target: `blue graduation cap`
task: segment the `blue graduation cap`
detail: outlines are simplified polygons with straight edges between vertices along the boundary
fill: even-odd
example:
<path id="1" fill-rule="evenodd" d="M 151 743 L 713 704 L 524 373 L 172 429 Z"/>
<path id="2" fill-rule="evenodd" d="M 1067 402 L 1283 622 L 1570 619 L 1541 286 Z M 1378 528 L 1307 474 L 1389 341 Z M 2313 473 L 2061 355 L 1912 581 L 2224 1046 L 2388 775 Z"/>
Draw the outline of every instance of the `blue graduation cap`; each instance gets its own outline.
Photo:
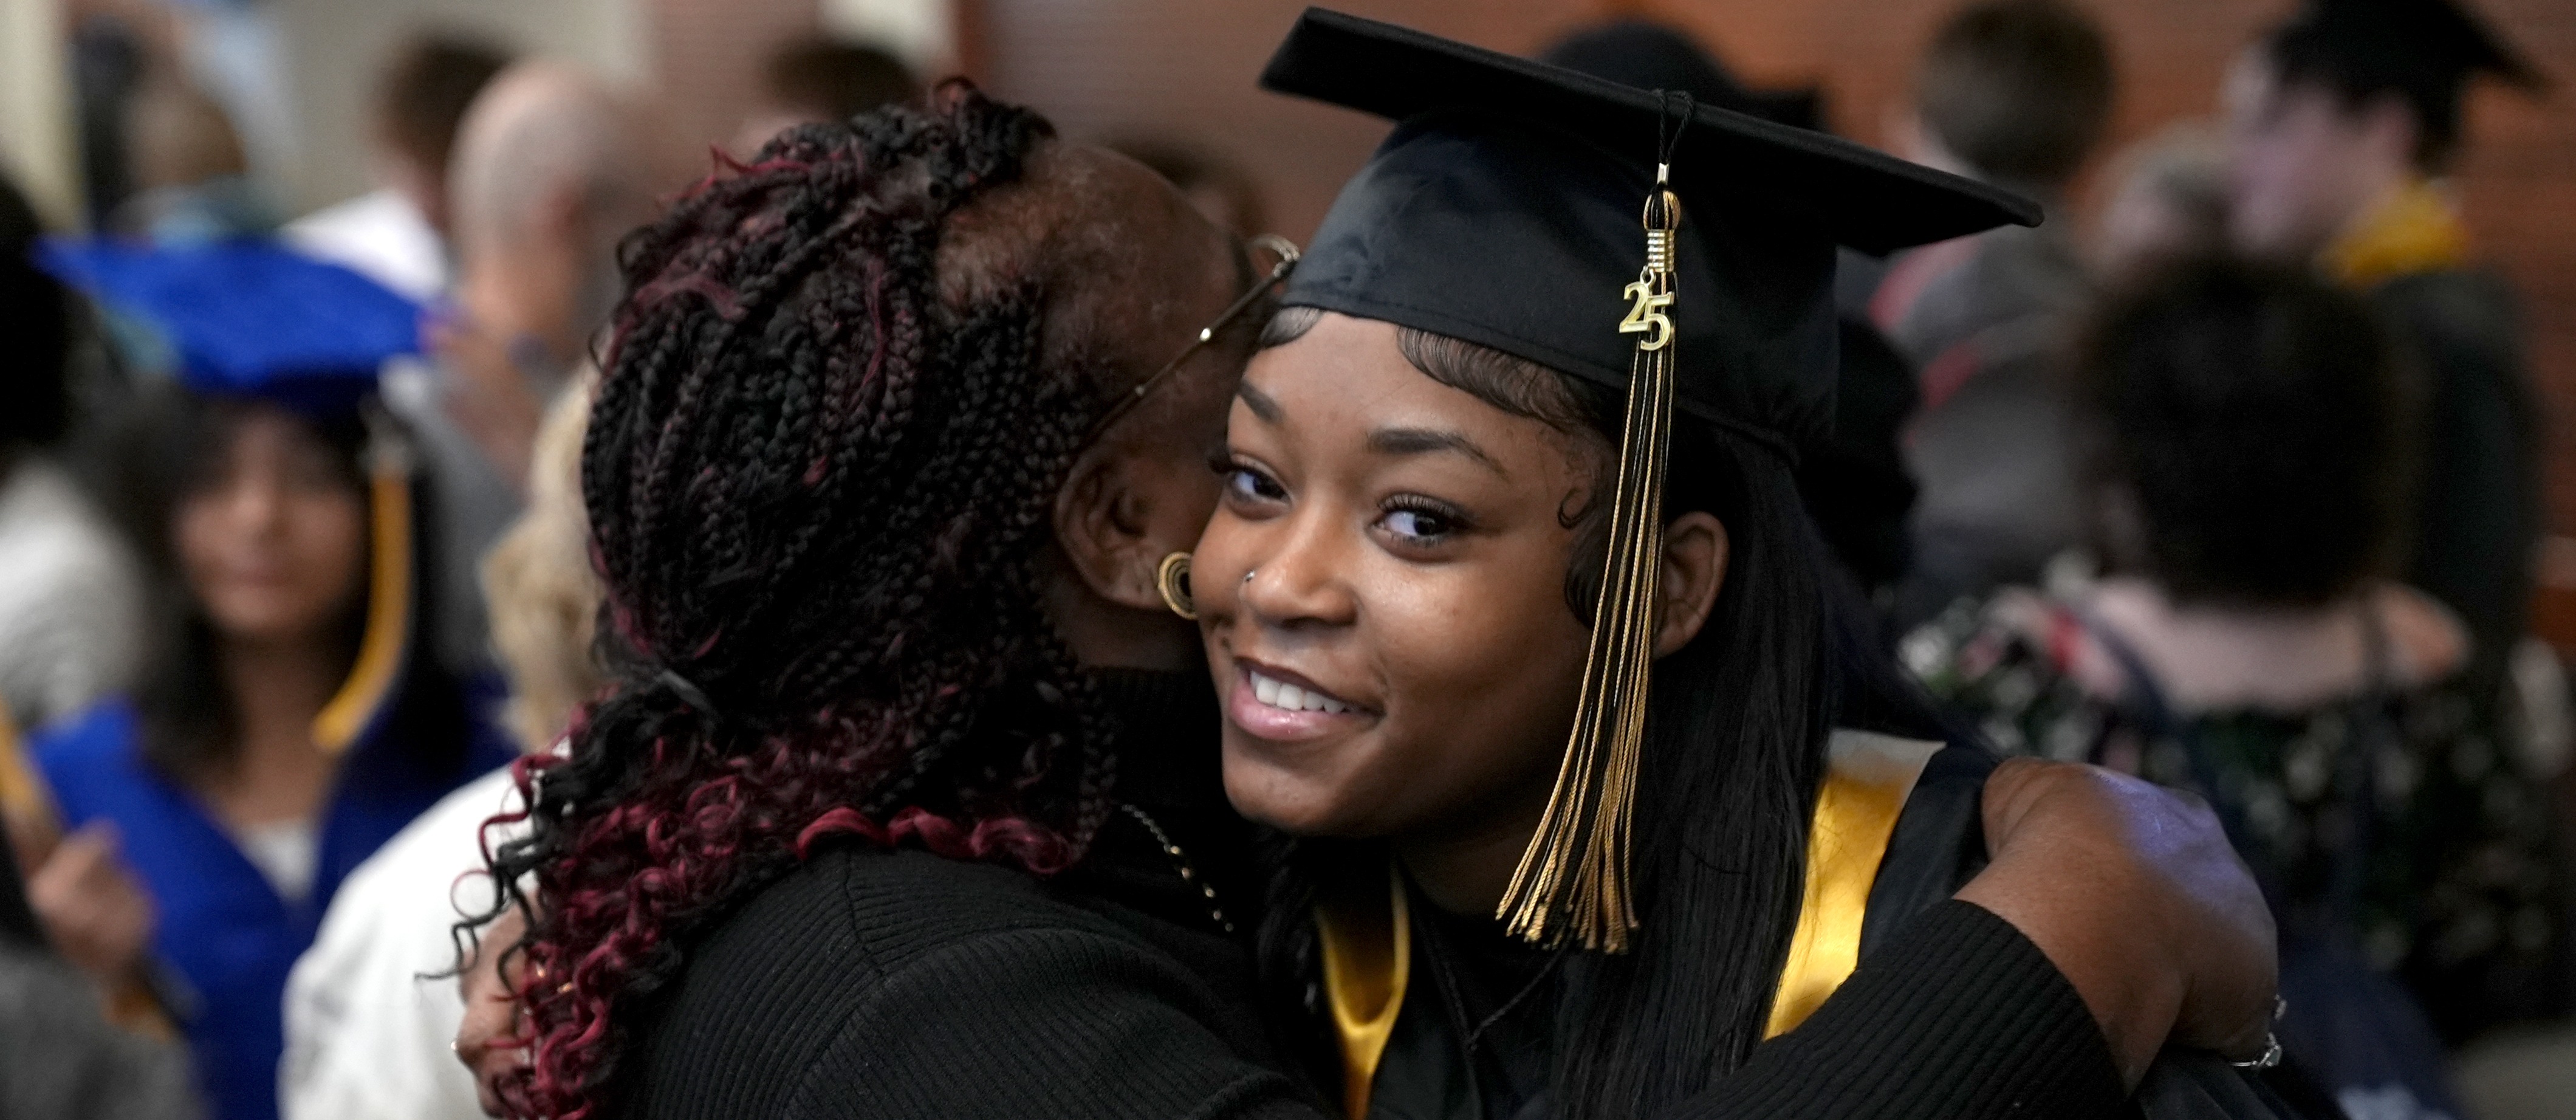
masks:
<path id="1" fill-rule="evenodd" d="M 412 645 L 415 581 L 411 457 L 396 425 L 372 404 L 381 364 L 391 357 L 419 352 L 419 306 L 352 270 L 306 257 L 268 241 L 249 239 L 182 246 L 54 238 L 39 244 L 38 264 L 107 307 L 153 330 L 173 353 L 176 379 L 191 392 L 212 397 L 254 398 L 318 417 L 363 416 L 367 422 L 371 552 L 366 626 L 352 674 L 314 721 L 316 743 L 343 751 L 365 736 L 390 709 Z"/>
<path id="2" fill-rule="evenodd" d="M 130 241 L 51 239 L 41 242 L 36 255 L 41 266 L 115 312 L 149 328 L 170 348 L 178 380 L 190 390 L 211 396 L 258 397 L 311 414 L 347 415 L 374 390 L 380 365 L 391 357 L 419 352 L 419 306 L 348 268 L 305 257 L 269 241 L 251 239 L 168 247 Z"/>

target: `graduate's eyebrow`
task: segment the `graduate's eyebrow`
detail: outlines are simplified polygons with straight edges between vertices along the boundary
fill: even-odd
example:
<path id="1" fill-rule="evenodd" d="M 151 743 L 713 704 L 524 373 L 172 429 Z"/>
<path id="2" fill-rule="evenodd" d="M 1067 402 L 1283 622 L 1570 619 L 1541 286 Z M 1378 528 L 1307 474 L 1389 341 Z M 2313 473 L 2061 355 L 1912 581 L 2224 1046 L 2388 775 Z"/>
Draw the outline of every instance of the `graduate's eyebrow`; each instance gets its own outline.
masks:
<path id="1" fill-rule="evenodd" d="M 1498 476 L 1509 478 L 1501 464 L 1471 439 L 1461 433 L 1439 429 L 1405 428 L 1382 428 L 1370 433 L 1366 444 L 1372 452 L 1383 455 L 1400 456 L 1440 453 L 1457 454 L 1479 463 Z"/>
<path id="2" fill-rule="evenodd" d="M 1281 407 L 1275 400 L 1252 385 L 1248 379 L 1238 380 L 1236 396 L 1260 419 L 1266 423 L 1276 425 L 1282 421 L 1284 413 Z"/>

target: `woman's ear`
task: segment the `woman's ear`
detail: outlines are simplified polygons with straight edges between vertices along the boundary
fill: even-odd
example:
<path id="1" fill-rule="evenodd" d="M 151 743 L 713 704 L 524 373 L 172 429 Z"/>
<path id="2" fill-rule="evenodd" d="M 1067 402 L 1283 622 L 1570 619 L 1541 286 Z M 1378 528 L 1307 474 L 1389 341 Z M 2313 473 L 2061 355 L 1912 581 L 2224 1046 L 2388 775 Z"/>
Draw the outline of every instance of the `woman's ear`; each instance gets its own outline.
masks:
<path id="1" fill-rule="evenodd" d="M 1084 455 L 1057 496 L 1054 513 L 1055 539 L 1085 591 L 1099 600 L 1141 610 L 1164 609 L 1153 579 L 1164 542 L 1154 541 L 1149 496 L 1130 484 L 1128 459 L 1122 455 Z"/>
<path id="2" fill-rule="evenodd" d="M 1666 527 L 1659 590 L 1659 617 L 1655 649 L 1656 657 L 1668 656 L 1689 644 L 1706 625 L 1725 579 L 1729 556 L 1729 538 L 1725 526 L 1711 514 L 1694 511 L 1675 519 Z"/>

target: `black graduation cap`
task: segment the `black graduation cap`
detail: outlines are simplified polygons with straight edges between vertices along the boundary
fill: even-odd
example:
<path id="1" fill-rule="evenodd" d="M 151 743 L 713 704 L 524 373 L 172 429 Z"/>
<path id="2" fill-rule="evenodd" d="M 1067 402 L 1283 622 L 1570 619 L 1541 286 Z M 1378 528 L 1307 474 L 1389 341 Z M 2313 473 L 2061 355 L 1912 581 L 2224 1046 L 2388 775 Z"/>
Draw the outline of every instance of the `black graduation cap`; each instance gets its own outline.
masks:
<path id="1" fill-rule="evenodd" d="M 1660 506 L 1672 413 L 1683 409 L 1787 455 L 1830 430 L 1837 371 L 1836 245 L 1877 253 L 1978 232 L 2009 222 L 2036 224 L 2039 207 L 2010 194 L 1818 133 L 1703 104 L 1678 91 L 1653 92 L 1339 13 L 1309 8 L 1264 70 L 1262 86 L 1395 119 L 1395 130 L 1338 196 L 1281 299 L 1464 339 L 1624 391 L 1627 403 L 1601 589 L 1576 719 L 1554 796 L 1498 914 L 1522 936 L 1620 952 L 1635 924 L 1627 871 L 1629 823 L 1648 690 L 1662 529 Z"/>
<path id="2" fill-rule="evenodd" d="M 1617 388 L 1628 384 L 1633 337 L 1618 332 L 1623 286 L 1636 279 L 1644 250 L 1638 208 L 1655 181 L 1659 126 L 1670 120 L 1679 131 L 1669 174 L 1683 210 L 1676 313 L 1682 409 L 1787 449 L 1826 433 L 1831 420 L 1837 334 L 1831 288 L 1837 243 L 1877 254 L 2009 224 L 2036 225 L 2040 208 L 2024 198 L 1829 136 L 1704 104 L 1692 105 L 1603 79 L 1332 11 L 1308 9 L 1264 69 L 1262 86 L 1398 120 L 1400 124 L 1338 197 L 1290 280 L 1283 300 L 1463 338 Z"/>
<path id="3" fill-rule="evenodd" d="M 2422 112 L 2448 120 L 2456 115 L 2459 93 L 2470 78 L 2482 73 L 2531 90 L 2546 86 L 2545 78 L 2472 13 L 2450 0 L 2312 0 L 2270 35 L 2274 59 L 2290 68 L 2332 72 L 2346 87 L 2363 92 L 2384 89 L 2402 90 Z"/>

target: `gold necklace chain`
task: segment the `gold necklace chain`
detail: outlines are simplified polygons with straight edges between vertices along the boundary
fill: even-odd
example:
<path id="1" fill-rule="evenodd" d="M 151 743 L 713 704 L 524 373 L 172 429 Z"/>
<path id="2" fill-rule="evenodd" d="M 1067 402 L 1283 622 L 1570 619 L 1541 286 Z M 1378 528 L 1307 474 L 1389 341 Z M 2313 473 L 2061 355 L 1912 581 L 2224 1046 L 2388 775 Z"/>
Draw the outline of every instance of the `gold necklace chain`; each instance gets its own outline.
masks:
<path id="1" fill-rule="evenodd" d="M 1148 813 L 1134 804 L 1121 802 L 1120 807 L 1147 830 L 1174 864 L 1181 878 L 1201 891 L 1212 919 L 1228 934 L 1236 933 L 1236 927 L 1223 911 L 1213 886 L 1201 878 L 1186 854 Z"/>

